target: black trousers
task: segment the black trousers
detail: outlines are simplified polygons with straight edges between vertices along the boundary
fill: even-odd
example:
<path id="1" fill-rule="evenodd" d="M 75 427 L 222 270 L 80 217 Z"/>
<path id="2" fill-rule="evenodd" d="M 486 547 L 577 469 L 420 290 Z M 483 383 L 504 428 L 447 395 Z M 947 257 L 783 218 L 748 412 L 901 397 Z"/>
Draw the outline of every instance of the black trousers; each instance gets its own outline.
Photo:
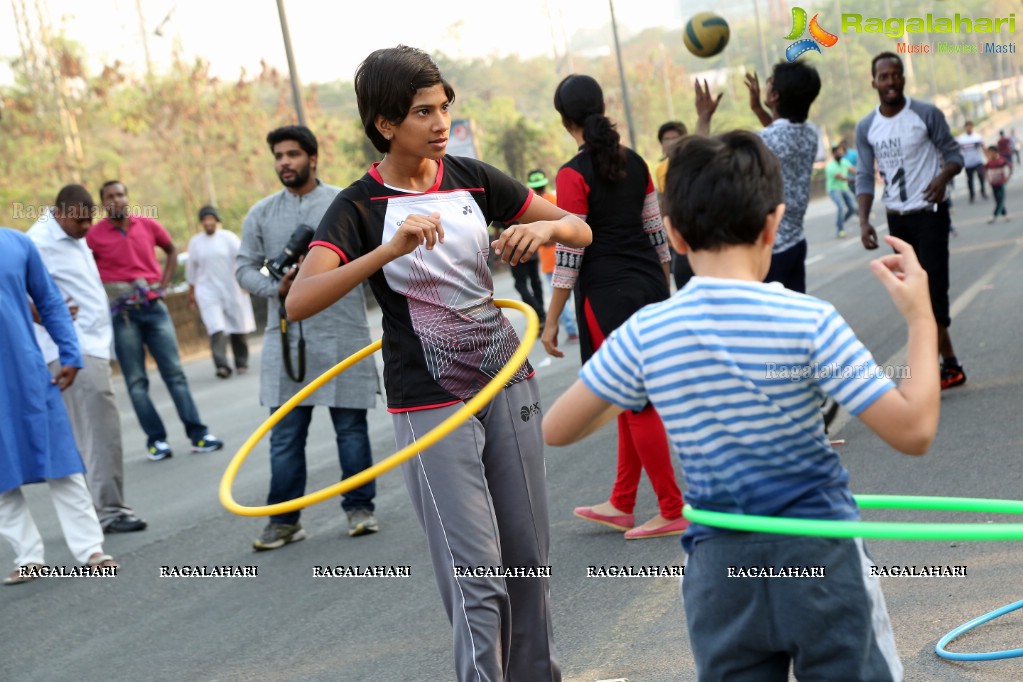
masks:
<path id="1" fill-rule="evenodd" d="M 540 318 L 541 324 L 545 319 L 544 297 L 539 268 L 539 258 L 535 256 L 528 261 L 510 267 L 514 280 L 515 287 L 523 301 L 532 307 Z"/>

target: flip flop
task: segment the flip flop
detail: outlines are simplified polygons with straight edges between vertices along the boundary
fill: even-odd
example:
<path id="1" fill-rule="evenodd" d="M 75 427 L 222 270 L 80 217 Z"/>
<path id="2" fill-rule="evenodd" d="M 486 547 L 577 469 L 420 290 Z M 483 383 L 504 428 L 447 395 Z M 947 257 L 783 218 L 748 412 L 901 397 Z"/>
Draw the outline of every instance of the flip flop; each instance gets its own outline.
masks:
<path id="1" fill-rule="evenodd" d="M 109 554 L 101 553 L 97 553 L 90 557 L 84 567 L 96 569 L 101 568 L 115 568 L 120 565 Z"/>
<path id="2" fill-rule="evenodd" d="M 13 585 L 25 583 L 35 580 L 37 576 L 29 575 L 22 575 L 21 568 L 40 568 L 44 565 L 37 563 L 29 563 L 13 571 L 3 580 L 3 584 L 8 585 Z"/>

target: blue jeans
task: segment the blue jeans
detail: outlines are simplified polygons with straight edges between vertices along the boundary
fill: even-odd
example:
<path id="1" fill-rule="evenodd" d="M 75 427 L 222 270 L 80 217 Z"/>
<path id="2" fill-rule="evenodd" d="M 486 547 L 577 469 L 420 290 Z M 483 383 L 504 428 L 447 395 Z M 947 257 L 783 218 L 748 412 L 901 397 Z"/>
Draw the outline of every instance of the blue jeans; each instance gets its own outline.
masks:
<path id="1" fill-rule="evenodd" d="M 559 318 L 559 326 L 570 336 L 578 336 L 578 330 L 575 317 L 572 297 L 571 293 L 568 299 Z M 549 285 L 553 291 L 553 273 L 543 273 Z"/>
<path id="2" fill-rule="evenodd" d="M 829 196 L 836 205 L 838 209 L 836 221 L 837 231 L 842 231 L 844 223 L 847 219 L 857 213 L 857 207 L 853 196 L 849 191 L 836 189 L 829 191 Z M 843 216 L 843 214 L 843 201 L 847 210 Z"/>
<path id="3" fill-rule="evenodd" d="M 166 429 L 149 396 L 149 383 L 145 362 L 146 348 L 155 361 L 189 438 L 194 443 L 204 438 L 208 432 L 207 427 L 202 423 L 192 396 L 181 364 L 173 321 L 163 301 L 158 299 L 147 307 L 125 308 L 112 316 L 115 353 L 127 386 L 128 392 L 141 427 L 146 434 L 149 444 L 156 440 L 167 440 Z"/>
<path id="4" fill-rule="evenodd" d="M 298 498 L 305 494 L 307 472 L 305 450 L 309 426 L 312 418 L 313 406 L 297 406 L 272 428 L 270 440 L 271 482 L 266 504 L 274 504 Z M 342 480 L 362 471 L 373 464 L 367 422 L 367 409 L 329 408 L 335 431 Z M 375 480 L 342 495 L 341 508 L 346 511 L 361 509 L 374 510 Z M 271 522 L 290 524 L 298 523 L 300 510 L 270 517 Z"/>

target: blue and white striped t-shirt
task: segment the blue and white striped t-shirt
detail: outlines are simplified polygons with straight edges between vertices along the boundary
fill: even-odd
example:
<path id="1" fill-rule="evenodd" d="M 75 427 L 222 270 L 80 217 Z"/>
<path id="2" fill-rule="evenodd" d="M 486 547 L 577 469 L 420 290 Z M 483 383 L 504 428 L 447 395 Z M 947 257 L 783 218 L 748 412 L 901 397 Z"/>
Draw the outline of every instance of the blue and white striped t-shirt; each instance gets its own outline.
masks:
<path id="1" fill-rule="evenodd" d="M 860 515 L 848 487 L 848 474 L 825 434 L 820 407 L 826 393 L 856 416 L 894 386 L 831 304 L 772 284 L 694 276 L 684 289 L 668 300 L 644 307 L 613 333 L 580 372 L 581 379 L 601 398 L 627 409 L 638 410 L 652 401 L 680 458 L 687 486 L 686 501 L 696 508 L 744 514 L 831 519 L 856 519 Z M 692 524 L 682 540 L 687 553 L 695 542 L 725 530 Z"/>

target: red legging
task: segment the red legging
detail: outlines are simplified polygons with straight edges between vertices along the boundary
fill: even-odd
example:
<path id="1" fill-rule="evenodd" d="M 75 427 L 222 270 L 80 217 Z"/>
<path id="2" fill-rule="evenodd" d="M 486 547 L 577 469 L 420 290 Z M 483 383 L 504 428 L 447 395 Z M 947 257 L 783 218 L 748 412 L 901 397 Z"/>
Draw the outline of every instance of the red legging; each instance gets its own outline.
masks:
<path id="1" fill-rule="evenodd" d="M 639 413 L 627 410 L 618 416 L 619 444 L 617 474 L 609 502 L 616 508 L 626 513 L 633 513 L 641 470 L 645 469 L 657 497 L 661 516 L 670 521 L 682 517 L 682 496 L 676 482 L 666 434 L 662 422 L 653 405 L 648 403 Z M 592 348 L 595 352 L 605 340 L 588 299 L 584 299 L 584 311 Z"/>

